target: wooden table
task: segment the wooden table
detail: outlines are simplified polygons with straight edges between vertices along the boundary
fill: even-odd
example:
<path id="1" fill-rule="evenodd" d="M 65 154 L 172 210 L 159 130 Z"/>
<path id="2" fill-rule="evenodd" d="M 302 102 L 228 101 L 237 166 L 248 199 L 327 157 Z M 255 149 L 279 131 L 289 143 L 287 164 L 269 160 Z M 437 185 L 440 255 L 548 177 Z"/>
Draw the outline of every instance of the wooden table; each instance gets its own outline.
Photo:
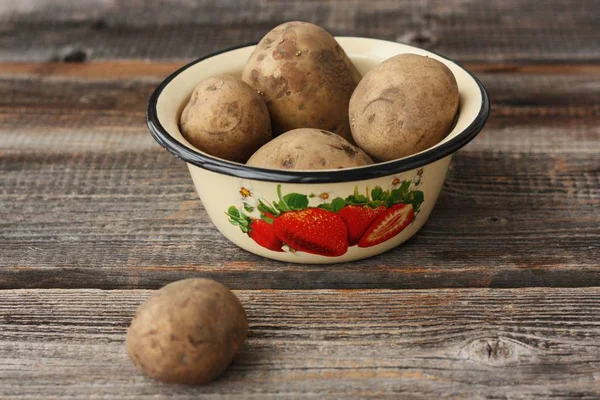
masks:
<path id="1" fill-rule="evenodd" d="M 318 398 L 600 398 L 600 3 L 594 0 L 397 1 L 393 0 L 263 1 L 107 1 L 2 1 L 0 10 L 0 289 L 0 399 L 78 398 L 187 398 L 228 396 L 254 399 L 311 397 Z M 377 258 L 341 265 L 292 265 L 263 259 L 234 247 L 214 229 L 195 193 L 185 165 L 155 144 L 144 124 L 146 102 L 152 90 L 168 73 L 191 59 L 228 46 L 256 40 L 278 23 L 294 19 L 310 20 L 337 34 L 369 36 L 413 43 L 454 58 L 476 73 L 488 88 L 493 104 L 491 117 L 482 135 L 455 156 L 446 184 L 428 224 L 410 242 Z M 205 276 L 226 283 L 239 296 L 249 313 L 250 333 L 246 345 L 225 374 L 211 385 L 195 388 L 161 385 L 139 375 L 125 355 L 124 334 L 136 307 L 155 289 L 173 280 Z"/>

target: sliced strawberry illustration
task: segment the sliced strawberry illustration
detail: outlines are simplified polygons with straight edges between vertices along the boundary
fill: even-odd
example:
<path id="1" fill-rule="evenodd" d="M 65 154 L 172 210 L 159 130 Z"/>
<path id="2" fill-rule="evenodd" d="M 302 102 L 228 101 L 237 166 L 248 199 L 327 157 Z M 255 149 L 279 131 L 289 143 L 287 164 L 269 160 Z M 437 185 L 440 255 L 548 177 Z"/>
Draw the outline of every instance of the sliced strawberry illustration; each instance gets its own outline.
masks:
<path id="1" fill-rule="evenodd" d="M 385 242 L 398 234 L 405 229 L 414 218 L 414 210 L 412 204 L 405 204 L 401 203 L 391 207 L 377 217 L 371 224 L 358 243 L 358 247 L 370 247 Z"/>
<path id="2" fill-rule="evenodd" d="M 284 212 L 275 219 L 273 225 L 275 233 L 280 240 L 292 248 L 296 250 L 318 255 L 329 256 L 340 256 L 346 253 L 348 248 L 347 228 L 342 219 L 336 214 L 330 211 L 318 208 L 312 208 L 299 211 L 292 211 Z"/>
<path id="3" fill-rule="evenodd" d="M 385 206 L 382 205 L 378 207 L 374 208 L 364 205 L 365 206 L 353 205 L 349 205 L 342 208 L 338 213 L 346 225 L 348 232 L 348 242 L 349 246 L 353 246 L 357 244 L 367 229 L 371 224 L 380 214 L 386 210 Z"/>
<path id="4" fill-rule="evenodd" d="M 253 219 L 250 225 L 248 234 L 255 242 L 261 246 L 271 250 L 279 252 L 283 252 L 282 248 L 283 244 L 281 240 L 276 236 L 273 225 L 263 220 L 259 219 Z"/>

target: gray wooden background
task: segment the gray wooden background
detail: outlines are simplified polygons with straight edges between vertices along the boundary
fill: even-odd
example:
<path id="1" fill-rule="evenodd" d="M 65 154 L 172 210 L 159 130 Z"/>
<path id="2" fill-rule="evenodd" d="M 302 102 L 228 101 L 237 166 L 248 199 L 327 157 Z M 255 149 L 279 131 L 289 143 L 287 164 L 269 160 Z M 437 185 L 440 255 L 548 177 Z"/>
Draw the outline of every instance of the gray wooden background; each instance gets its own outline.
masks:
<path id="1" fill-rule="evenodd" d="M 241 1 L 133 0 L 1 0 L 0 4 L 0 399 L 78 398 L 190 398 L 205 397 L 265 398 L 600 398 L 600 2 L 592 0 L 434 0 L 412 1 L 372 0 Z M 455 59 L 478 75 L 490 92 L 493 113 L 482 135 L 456 155 L 440 198 L 427 225 L 406 244 L 377 258 L 341 265 L 293 265 L 263 259 L 234 247 L 214 229 L 195 193 L 185 165 L 162 150 L 147 133 L 144 121 L 147 98 L 159 82 L 175 68 L 208 52 L 257 40 L 278 23 L 296 19 L 312 21 L 336 34 L 375 37 L 419 45 Z M 124 334 L 135 309 L 154 289 L 174 280 L 196 276 L 215 278 L 235 290 L 249 313 L 251 335 L 238 357 L 220 380 L 201 388 L 175 387 L 155 383 L 137 374 L 124 352 Z"/>

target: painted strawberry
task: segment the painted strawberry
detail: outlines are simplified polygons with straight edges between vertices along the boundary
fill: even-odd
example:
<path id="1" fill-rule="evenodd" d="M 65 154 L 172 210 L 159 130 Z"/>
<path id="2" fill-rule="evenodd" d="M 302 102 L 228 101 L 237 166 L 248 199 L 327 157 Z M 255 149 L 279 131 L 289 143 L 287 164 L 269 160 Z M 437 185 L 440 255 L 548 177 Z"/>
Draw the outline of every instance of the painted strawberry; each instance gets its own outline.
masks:
<path id="1" fill-rule="evenodd" d="M 275 251 L 279 252 L 283 252 L 282 248 L 283 244 L 281 240 L 276 236 L 273 225 L 269 223 L 262 219 L 253 219 L 250 224 L 248 234 L 256 243 L 265 248 Z"/>
<path id="2" fill-rule="evenodd" d="M 398 234 L 406 228 L 412 221 L 414 217 L 414 209 L 412 204 L 399 203 L 391 207 L 377 217 L 371 224 L 358 243 L 358 247 L 370 247 L 385 242 Z"/>
<path id="3" fill-rule="evenodd" d="M 348 232 L 348 242 L 349 246 L 353 246 L 357 244 L 367 229 L 371 224 L 380 214 L 387 209 L 383 204 L 375 208 L 364 205 L 363 206 L 357 205 L 349 205 L 342 208 L 338 213 L 346 225 Z"/>
<path id="4" fill-rule="evenodd" d="M 323 192 L 319 195 L 312 194 L 290 193 L 283 195 L 281 185 L 277 185 L 277 200 L 271 202 L 260 198 L 252 204 L 243 200 L 243 207 L 230 206 L 226 213 L 231 224 L 238 227 L 259 245 L 270 250 L 280 252 L 287 249 L 331 257 L 341 256 L 347 252 L 349 246 L 370 247 L 384 242 L 398 234 L 408 226 L 419 212 L 420 207 L 424 200 L 423 191 L 411 190 L 412 180 L 398 181 L 394 178 L 393 187 L 385 191 L 378 185 L 371 190 L 367 186 L 365 194 L 359 193 L 358 187 L 346 198 L 336 197 L 329 201 L 332 192 Z M 311 207 L 310 200 L 319 197 L 319 206 Z M 259 212 L 260 218 L 254 217 Z"/>
<path id="5" fill-rule="evenodd" d="M 290 211 L 284 212 L 275 218 L 273 225 L 275 233 L 280 240 L 295 250 L 325 256 L 341 256 L 347 252 L 348 246 L 347 228 L 342 219 L 335 213 L 324 209 L 316 208 L 311 208 L 299 211 Z"/>
<path id="6" fill-rule="evenodd" d="M 238 227 L 259 245 L 272 251 L 283 252 L 282 245 L 284 244 L 276 237 L 272 223 L 274 218 L 272 214 L 267 213 L 262 215 L 262 219 L 253 218 L 245 214 L 233 206 L 228 209 L 226 214 L 229 218 L 230 223 Z"/>

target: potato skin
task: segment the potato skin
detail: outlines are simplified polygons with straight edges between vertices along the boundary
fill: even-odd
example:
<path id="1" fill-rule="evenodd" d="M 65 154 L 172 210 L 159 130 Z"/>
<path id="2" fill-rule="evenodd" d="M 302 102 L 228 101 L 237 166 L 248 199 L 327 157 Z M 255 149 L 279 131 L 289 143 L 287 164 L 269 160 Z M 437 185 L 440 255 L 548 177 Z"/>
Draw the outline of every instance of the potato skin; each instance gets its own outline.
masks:
<path id="1" fill-rule="evenodd" d="M 328 130 L 352 141 L 348 119 L 348 107 L 350 96 L 362 77 L 343 50 L 332 36 L 322 28 L 306 22 L 287 22 L 273 29 L 260 41 L 243 69 L 242 80 L 263 94 L 270 112 L 274 137 L 295 128 L 312 128 Z"/>
<path id="2" fill-rule="evenodd" d="M 245 162 L 251 154 L 272 138 L 270 119 L 267 107 L 261 96 L 251 87 L 237 78 L 225 75 L 220 75 L 202 80 L 194 90 L 181 115 L 180 122 L 180 129 L 184 137 L 195 147 L 214 156 L 237 162 Z"/>
<path id="3" fill-rule="evenodd" d="M 309 128 L 291 130 L 277 137 L 258 150 L 248 161 L 247 165 L 265 168 L 292 170 L 312 170 L 348 168 L 372 164 L 373 160 L 360 149 L 339 136 L 327 131 Z"/>
<path id="4" fill-rule="evenodd" d="M 358 146 L 374 158 L 381 161 L 393 160 L 422 151 L 438 143 L 449 133 L 459 106 L 459 93 L 454 75 L 443 63 L 431 58 L 414 54 L 401 54 L 388 59 L 367 73 L 357 87 L 350 101 L 349 112 L 353 137 Z"/>
<path id="5" fill-rule="evenodd" d="M 169 284 L 157 291 L 144 303 L 139 307 L 128 331 L 126 341 L 128 354 L 138 368 L 151 377 L 168 383 L 201 384 L 212 381 L 227 367 L 246 338 L 248 328 L 245 311 L 236 296 L 220 283 L 206 279 L 186 279 Z"/>

